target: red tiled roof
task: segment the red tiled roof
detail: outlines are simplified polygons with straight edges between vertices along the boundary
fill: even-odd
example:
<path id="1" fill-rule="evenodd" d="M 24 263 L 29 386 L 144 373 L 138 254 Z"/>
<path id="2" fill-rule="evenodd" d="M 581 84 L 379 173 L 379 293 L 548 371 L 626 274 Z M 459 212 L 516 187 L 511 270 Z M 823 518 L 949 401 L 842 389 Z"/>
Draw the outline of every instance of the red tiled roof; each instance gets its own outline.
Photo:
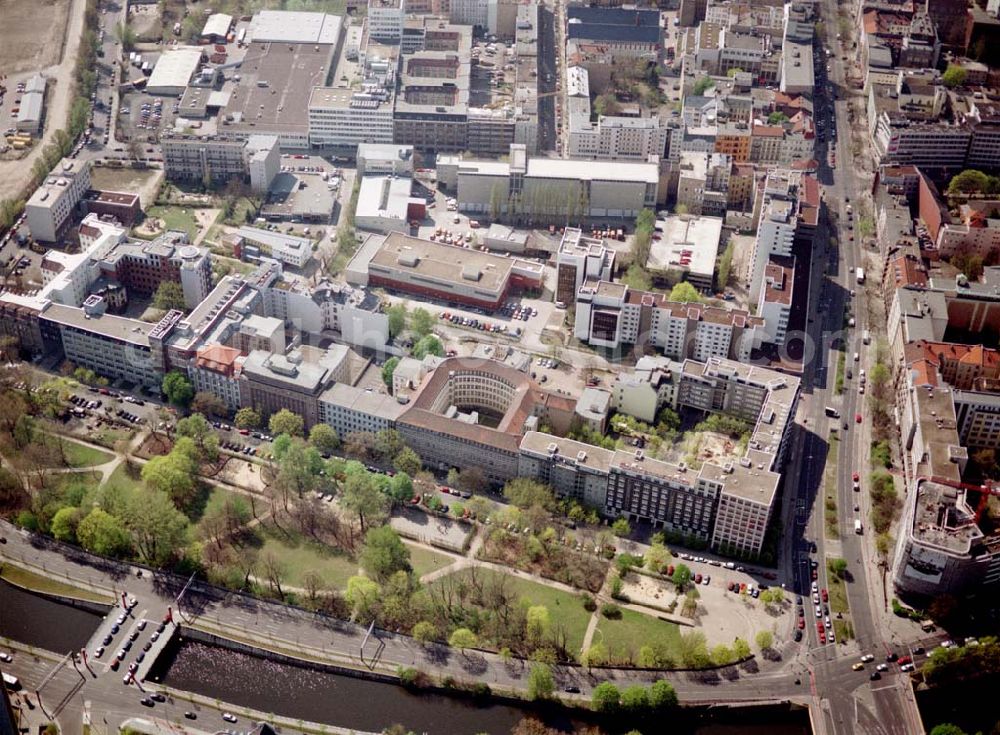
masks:
<path id="1" fill-rule="evenodd" d="M 216 343 L 198 350 L 196 356 L 196 366 L 202 368 L 221 373 L 232 373 L 237 359 L 243 354 L 237 349 Z"/>

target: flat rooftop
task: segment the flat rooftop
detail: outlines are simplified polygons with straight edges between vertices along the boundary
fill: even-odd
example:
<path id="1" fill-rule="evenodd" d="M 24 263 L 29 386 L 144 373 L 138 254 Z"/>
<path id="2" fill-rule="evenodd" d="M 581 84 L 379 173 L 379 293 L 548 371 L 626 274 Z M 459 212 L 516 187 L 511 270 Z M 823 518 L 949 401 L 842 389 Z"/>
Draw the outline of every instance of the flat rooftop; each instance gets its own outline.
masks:
<path id="1" fill-rule="evenodd" d="M 503 289 L 516 259 L 498 256 L 474 250 L 416 238 L 397 233 L 390 233 L 369 262 L 369 268 L 380 268 L 384 270 L 409 272 L 418 277 L 442 283 L 449 282 L 462 284 L 486 292 L 497 292 Z"/>
<path id="2" fill-rule="evenodd" d="M 722 232 L 723 222 L 721 218 L 701 216 L 700 217 L 685 216 L 671 216 L 657 222 L 657 226 L 662 229 L 661 240 L 652 240 L 649 257 L 646 264 L 649 270 L 663 272 L 671 270 L 681 270 L 710 278 L 714 273 Z M 681 266 L 682 259 L 690 261 Z"/>
<path id="3" fill-rule="evenodd" d="M 248 28 L 247 39 L 253 42 L 275 42 L 301 44 L 336 44 L 339 38 L 342 21 L 342 17 L 325 13 L 270 10 L 260 10 L 252 19 Z"/>
<path id="4" fill-rule="evenodd" d="M 411 198 L 412 181 L 408 177 L 385 176 L 363 176 L 360 185 L 355 218 L 388 218 L 406 220 L 408 209 Z"/>
<path id="5" fill-rule="evenodd" d="M 408 406 L 400 403 L 392 396 L 364 388 L 349 385 L 345 383 L 335 383 L 320 395 L 320 402 L 371 415 L 393 422 L 397 419 L 407 410 Z"/>
<path id="6" fill-rule="evenodd" d="M 558 457 L 564 462 L 588 469 L 592 472 L 600 474 L 608 474 L 616 451 L 540 432 L 525 432 L 520 444 L 520 450 L 525 453 Z"/>
<path id="7" fill-rule="evenodd" d="M 923 544 L 934 546 L 952 554 L 968 554 L 976 541 L 983 538 L 984 534 L 975 522 L 975 509 L 968 504 L 967 490 L 931 480 L 920 480 L 917 485 L 912 528 L 910 530 L 914 538 Z"/>
<path id="8" fill-rule="evenodd" d="M 150 347 L 149 335 L 158 324 L 149 323 L 105 313 L 99 316 L 87 316 L 82 308 L 68 306 L 52 303 L 43 311 L 42 318 L 62 325 L 101 335 L 115 340 L 129 343 L 146 348 Z"/>
<path id="9" fill-rule="evenodd" d="M 197 48 L 176 47 L 164 51 L 159 57 L 147 82 L 147 89 L 186 87 L 200 64 L 202 57 L 202 51 Z"/>
<path id="10" fill-rule="evenodd" d="M 332 68 L 334 46 L 329 44 L 262 43 L 256 42 L 248 46 L 245 59 L 240 69 L 241 80 L 234 88 L 221 115 L 220 132 L 235 131 L 254 133 L 294 133 L 304 135 L 308 132 L 308 106 L 313 88 L 325 85 Z"/>
<path id="11" fill-rule="evenodd" d="M 636 182 L 655 184 L 659 182 L 659 165 L 648 163 L 615 161 L 613 165 L 594 165 L 595 161 L 580 159 L 565 159 L 536 157 L 527 159 L 527 176 L 539 178 L 570 179 L 592 181 Z"/>
<path id="12" fill-rule="evenodd" d="M 311 219 L 329 219 L 333 212 L 336 201 L 334 194 L 318 174 L 293 174 L 284 171 L 276 177 L 269 192 L 268 197 L 262 208 L 262 214 L 266 217 L 301 217 Z"/>

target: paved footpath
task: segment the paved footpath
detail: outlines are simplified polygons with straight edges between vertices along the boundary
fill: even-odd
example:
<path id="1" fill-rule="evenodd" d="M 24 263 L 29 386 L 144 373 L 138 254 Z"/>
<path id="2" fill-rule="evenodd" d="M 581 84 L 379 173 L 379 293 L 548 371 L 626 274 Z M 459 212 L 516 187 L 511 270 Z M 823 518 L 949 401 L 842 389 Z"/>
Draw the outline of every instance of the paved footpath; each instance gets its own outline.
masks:
<path id="1" fill-rule="evenodd" d="M 366 627 L 339 620 L 322 617 L 302 610 L 205 586 L 194 585 L 184 598 L 179 611 L 184 625 L 303 658 L 332 665 L 394 673 L 398 666 L 412 666 L 438 677 L 449 675 L 458 679 L 484 681 L 499 690 L 524 691 L 529 666 L 518 662 L 506 663 L 496 654 L 474 651 L 463 654 L 443 645 L 421 645 L 409 637 L 376 630 L 380 653 L 372 641 L 361 651 Z M 187 580 L 163 573 L 136 575 L 140 568 L 105 562 L 101 569 L 85 563 L 86 553 L 77 550 L 64 554 L 62 545 L 23 532 L 2 521 L 0 531 L 8 540 L 0 549 L 0 558 L 43 569 L 58 580 L 85 580 L 90 587 L 134 595 L 149 619 L 160 619 L 170 606 L 178 613 L 175 598 Z M 795 673 L 782 671 L 750 675 L 735 668 L 719 687 L 720 678 L 702 673 L 644 672 L 631 669 L 603 669 L 590 673 L 576 666 L 558 666 L 553 669 L 559 686 L 576 685 L 587 698 L 594 685 L 606 680 L 624 684 L 650 682 L 658 678 L 669 678 L 685 702 L 755 702 L 799 697 L 805 693 L 794 683 Z"/>

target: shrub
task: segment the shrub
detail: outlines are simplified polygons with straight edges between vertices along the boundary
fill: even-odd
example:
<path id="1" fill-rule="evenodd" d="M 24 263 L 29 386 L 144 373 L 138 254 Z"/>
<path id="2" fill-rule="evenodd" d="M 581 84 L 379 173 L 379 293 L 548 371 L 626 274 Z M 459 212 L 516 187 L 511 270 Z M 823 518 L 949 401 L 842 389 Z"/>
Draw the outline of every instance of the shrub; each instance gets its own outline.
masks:
<path id="1" fill-rule="evenodd" d="M 590 594 L 585 594 L 581 597 L 584 609 L 589 612 L 594 612 L 597 608 L 597 604 L 595 600 Z"/>
<path id="2" fill-rule="evenodd" d="M 601 606 L 601 615 L 610 620 L 616 620 L 622 618 L 622 611 L 619 606 L 611 603 Z"/>

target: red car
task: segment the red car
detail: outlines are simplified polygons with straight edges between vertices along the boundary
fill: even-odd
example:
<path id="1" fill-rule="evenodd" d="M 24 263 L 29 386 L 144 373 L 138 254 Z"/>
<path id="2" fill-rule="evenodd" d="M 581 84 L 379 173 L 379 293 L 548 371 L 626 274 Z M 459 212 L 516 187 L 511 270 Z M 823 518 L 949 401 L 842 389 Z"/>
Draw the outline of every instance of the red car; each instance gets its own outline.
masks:
<path id="1" fill-rule="evenodd" d="M 701 584 L 702 580 L 702 574 L 698 572 L 695 576 L 695 583 L 697 584 Z"/>
<path id="2" fill-rule="evenodd" d="M 861 422 L 862 424 L 862 416 L 860 413 L 856 413 L 855 418 L 856 423 L 860 424 Z"/>
<path id="3" fill-rule="evenodd" d="M 814 567 L 812 570 L 812 580 L 814 580 L 814 581 L 818 579 L 817 571 Z"/>
<path id="4" fill-rule="evenodd" d="M 859 473 L 855 472 L 854 474 L 853 472 L 852 478 L 853 482 L 857 483 L 860 479 Z"/>
<path id="5" fill-rule="evenodd" d="M 672 565 L 668 565 L 667 570 L 667 576 L 673 576 L 675 569 L 674 565 L 670 564 Z"/>
<path id="6" fill-rule="evenodd" d="M 821 595 L 823 602 L 828 602 L 828 590 L 824 587 L 821 591 Z"/>
<path id="7" fill-rule="evenodd" d="M 800 629 L 804 629 L 805 627 L 805 621 L 804 617 L 800 617 L 798 620 L 798 628 Z"/>
<path id="8" fill-rule="evenodd" d="M 824 634 L 824 625 L 822 621 L 817 621 L 816 625 L 818 633 Z"/>

